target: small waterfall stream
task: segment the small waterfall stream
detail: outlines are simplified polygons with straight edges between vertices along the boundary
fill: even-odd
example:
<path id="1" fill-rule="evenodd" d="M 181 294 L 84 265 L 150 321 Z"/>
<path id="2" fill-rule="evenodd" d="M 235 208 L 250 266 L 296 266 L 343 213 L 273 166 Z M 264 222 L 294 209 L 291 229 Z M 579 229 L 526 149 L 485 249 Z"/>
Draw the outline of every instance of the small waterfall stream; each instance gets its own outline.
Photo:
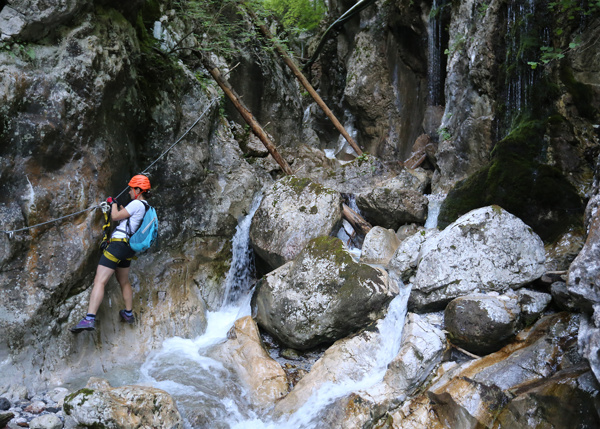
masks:
<path id="1" fill-rule="evenodd" d="M 198 338 L 190 339 L 175 337 L 165 340 L 161 349 L 150 355 L 141 368 L 140 383 L 151 385 L 169 392 L 176 400 L 185 421 L 186 428 L 234 428 L 238 429 L 253 428 L 277 429 L 288 428 L 313 428 L 319 420 L 318 415 L 332 401 L 356 391 L 367 389 L 383 379 L 388 363 L 398 354 L 406 312 L 409 289 L 397 279 L 401 292 L 390 304 L 386 317 L 377 323 L 379 336 L 368 344 L 367 352 L 362 353 L 354 371 L 337 374 L 335 382 L 325 380 L 304 405 L 293 414 L 280 421 L 273 420 L 270 416 L 258 415 L 246 399 L 246 393 L 233 374 L 220 362 L 209 356 L 211 348 L 227 340 L 227 333 L 237 319 L 250 315 L 251 277 L 253 270 L 252 253 L 249 249 L 249 232 L 251 220 L 260 202 L 258 198 L 254 202 L 251 212 L 240 222 L 233 240 L 233 258 L 225 286 L 228 292 L 219 311 L 209 312 L 207 316 L 208 325 L 205 333 Z"/>
<path id="2" fill-rule="evenodd" d="M 428 23 L 428 104 L 432 106 L 440 105 L 444 105 L 444 88 L 445 58 L 443 46 L 444 38 L 444 23 L 442 19 L 443 8 L 446 4 L 446 0 L 433 0 Z"/>

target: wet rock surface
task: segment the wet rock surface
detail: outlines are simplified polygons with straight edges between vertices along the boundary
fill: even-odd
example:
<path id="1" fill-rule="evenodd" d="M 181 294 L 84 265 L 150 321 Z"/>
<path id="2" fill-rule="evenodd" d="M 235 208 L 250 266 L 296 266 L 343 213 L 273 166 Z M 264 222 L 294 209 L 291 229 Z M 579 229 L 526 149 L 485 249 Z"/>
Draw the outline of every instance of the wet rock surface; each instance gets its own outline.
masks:
<path id="1" fill-rule="evenodd" d="M 266 275 L 259 283 L 252 304 L 258 324 L 289 347 L 300 349 L 307 349 L 322 343 L 330 343 L 354 332 L 377 319 L 385 309 L 387 304 L 398 292 L 398 286 L 388 275 L 386 271 L 355 262 L 344 247 L 339 239 L 331 237 L 320 237 L 311 241 L 295 260 Z"/>
<path id="2" fill-rule="evenodd" d="M 250 234 L 252 245 L 258 255 L 268 263 L 271 267 L 276 268 L 293 259 L 299 254 L 311 239 L 324 235 L 328 235 L 341 223 L 341 196 L 336 192 L 315 183 L 307 179 L 301 179 L 290 176 L 274 184 L 265 195 L 258 210 L 253 219 Z"/>

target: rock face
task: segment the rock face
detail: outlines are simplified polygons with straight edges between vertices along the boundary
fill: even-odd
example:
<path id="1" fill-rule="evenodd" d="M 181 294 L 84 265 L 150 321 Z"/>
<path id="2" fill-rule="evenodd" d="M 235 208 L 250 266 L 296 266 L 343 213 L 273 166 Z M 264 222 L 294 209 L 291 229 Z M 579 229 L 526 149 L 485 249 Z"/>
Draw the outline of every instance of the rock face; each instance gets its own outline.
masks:
<path id="1" fill-rule="evenodd" d="M 252 404 L 258 409 L 267 409 L 275 402 L 287 394 L 288 390 L 288 381 L 285 373 L 280 365 L 270 357 L 263 347 L 257 325 L 249 315 L 237 320 L 228 334 L 228 341 L 210 353 L 217 358 L 227 366 L 231 367 L 245 386 L 246 390 L 250 395 Z"/>
<path id="2" fill-rule="evenodd" d="M 293 259 L 298 255 L 311 239 L 324 235 L 329 235 L 341 221 L 341 197 L 338 193 L 317 184 L 307 179 L 299 179 L 292 176 L 283 179 L 273 185 L 265 195 L 253 219 L 250 232 L 251 241 L 256 253 L 274 268 L 276 268 Z"/>
<path id="3" fill-rule="evenodd" d="M 581 251 L 570 266 L 568 274 L 567 285 L 567 289 L 574 302 L 574 305 L 587 312 L 591 312 L 594 305 L 600 304 L 600 211 L 596 210 L 592 218 L 588 228 L 588 235 L 585 243 Z"/>
<path id="4" fill-rule="evenodd" d="M 387 304 L 398 292 L 398 287 L 388 276 L 385 271 L 354 262 L 340 240 L 332 237 L 320 237 L 311 241 L 295 260 L 270 273 L 261 280 L 253 297 L 253 308 L 256 315 L 257 323 L 287 346 L 298 349 L 307 349 L 323 343 L 331 343 L 365 326 L 382 314 Z"/>
<path id="5" fill-rule="evenodd" d="M 65 427 L 71 429 L 86 427 L 127 428 L 143 428 L 147 427 L 160 428 L 183 428 L 183 422 L 175 403 L 169 394 L 159 389 L 140 386 L 125 386 L 117 388 L 111 388 L 107 381 L 102 379 L 91 378 L 86 388 L 79 390 L 66 398 L 64 408 L 66 416 Z"/>
<path id="6" fill-rule="evenodd" d="M 418 266 L 411 295 L 411 306 L 418 309 L 440 308 L 454 298 L 471 293 L 491 291 L 503 292 L 511 288 L 518 288 L 540 277 L 544 272 L 545 256 L 543 242 L 533 231 L 519 219 L 497 206 L 474 210 L 460 218 L 446 229 L 423 244 L 420 250 Z"/>

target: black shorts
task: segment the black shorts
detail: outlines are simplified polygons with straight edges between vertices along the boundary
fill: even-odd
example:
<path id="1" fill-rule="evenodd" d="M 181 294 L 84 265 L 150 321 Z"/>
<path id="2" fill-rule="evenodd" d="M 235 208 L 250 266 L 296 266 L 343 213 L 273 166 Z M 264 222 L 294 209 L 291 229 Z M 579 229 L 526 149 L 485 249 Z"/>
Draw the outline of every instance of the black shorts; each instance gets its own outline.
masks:
<path id="1" fill-rule="evenodd" d="M 112 269 L 121 268 L 126 268 L 130 267 L 131 263 L 131 259 L 135 256 L 135 252 L 131 249 L 127 243 L 123 242 L 112 242 L 104 251 L 101 257 L 98 265 L 101 265 Z M 114 261 L 110 259 L 106 254 L 107 252 L 115 258 L 119 260 L 119 262 Z"/>

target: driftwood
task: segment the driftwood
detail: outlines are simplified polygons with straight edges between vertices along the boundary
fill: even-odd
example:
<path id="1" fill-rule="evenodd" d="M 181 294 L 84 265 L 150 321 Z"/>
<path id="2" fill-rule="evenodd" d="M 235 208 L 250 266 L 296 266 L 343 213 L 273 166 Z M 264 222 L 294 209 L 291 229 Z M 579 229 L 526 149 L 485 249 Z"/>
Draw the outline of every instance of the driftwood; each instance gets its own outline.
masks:
<path id="1" fill-rule="evenodd" d="M 272 42 L 276 50 L 290 70 L 309 93 L 333 124 L 359 156 L 363 154 L 362 150 L 358 146 L 357 144 L 314 89 L 310 83 L 305 77 L 278 41 L 273 36 L 264 24 L 260 24 L 258 18 L 250 8 L 246 6 L 246 9 L 249 15 L 265 37 Z"/>
<path id="2" fill-rule="evenodd" d="M 342 204 L 342 214 L 345 219 L 351 224 L 355 231 L 359 232 L 360 234 L 365 235 L 372 229 L 372 226 L 367 222 L 359 215 L 349 207 L 346 204 Z"/>
<path id="3" fill-rule="evenodd" d="M 227 80 L 221 74 L 218 68 L 202 53 L 198 51 L 193 51 L 217 83 L 222 89 L 241 115 L 251 128 L 254 133 L 261 141 L 275 160 L 281 167 L 285 174 L 289 175 L 293 175 L 291 168 L 285 159 L 281 156 L 251 112 L 246 108 Z"/>

